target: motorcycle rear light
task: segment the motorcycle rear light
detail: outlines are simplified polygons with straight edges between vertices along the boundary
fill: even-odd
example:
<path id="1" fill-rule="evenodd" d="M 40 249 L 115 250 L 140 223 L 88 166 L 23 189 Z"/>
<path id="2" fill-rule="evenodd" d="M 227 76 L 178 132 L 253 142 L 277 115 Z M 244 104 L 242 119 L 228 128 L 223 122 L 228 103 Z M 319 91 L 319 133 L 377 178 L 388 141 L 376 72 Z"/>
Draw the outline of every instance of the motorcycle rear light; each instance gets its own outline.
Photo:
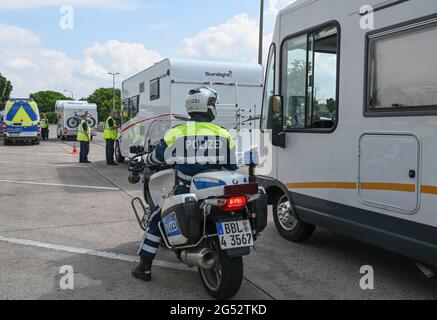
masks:
<path id="1" fill-rule="evenodd" d="M 222 208 L 225 211 L 237 211 L 242 209 L 246 206 L 248 202 L 248 198 L 245 196 L 234 196 L 236 197 L 232 197 L 228 198 L 226 202 Z"/>
<path id="2" fill-rule="evenodd" d="M 234 185 L 226 186 L 224 188 L 224 193 L 225 197 L 229 197 L 245 195 L 253 195 L 258 193 L 259 191 L 259 187 L 257 183 L 251 183 L 249 184 Z"/>

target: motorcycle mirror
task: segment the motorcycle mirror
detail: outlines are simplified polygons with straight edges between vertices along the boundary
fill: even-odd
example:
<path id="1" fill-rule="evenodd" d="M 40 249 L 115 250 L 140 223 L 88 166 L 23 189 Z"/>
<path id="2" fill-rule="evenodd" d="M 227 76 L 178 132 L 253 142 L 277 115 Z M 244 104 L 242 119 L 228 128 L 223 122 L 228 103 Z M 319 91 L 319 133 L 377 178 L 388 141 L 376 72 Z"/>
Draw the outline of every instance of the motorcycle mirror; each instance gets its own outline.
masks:
<path id="1" fill-rule="evenodd" d="M 244 153 L 244 165 L 247 166 L 251 167 L 259 165 L 260 160 L 260 156 L 257 148 L 255 148 L 251 150 Z"/>

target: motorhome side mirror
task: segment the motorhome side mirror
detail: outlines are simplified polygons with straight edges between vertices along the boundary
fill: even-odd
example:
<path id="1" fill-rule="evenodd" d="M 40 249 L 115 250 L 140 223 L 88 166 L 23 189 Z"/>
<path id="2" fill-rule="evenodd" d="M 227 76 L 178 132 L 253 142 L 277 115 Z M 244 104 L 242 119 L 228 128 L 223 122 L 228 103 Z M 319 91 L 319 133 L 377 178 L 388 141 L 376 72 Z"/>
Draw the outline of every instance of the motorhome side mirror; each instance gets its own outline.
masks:
<path id="1" fill-rule="evenodd" d="M 144 152 L 144 147 L 142 146 L 131 146 L 130 149 L 130 153 L 133 154 L 139 154 Z"/>
<path id="2" fill-rule="evenodd" d="M 272 135 L 272 142 L 273 146 L 279 147 L 284 149 L 286 145 L 286 136 L 284 131 L 283 122 L 283 96 L 272 96 L 270 100 L 270 108 L 272 115 L 271 121 Z"/>

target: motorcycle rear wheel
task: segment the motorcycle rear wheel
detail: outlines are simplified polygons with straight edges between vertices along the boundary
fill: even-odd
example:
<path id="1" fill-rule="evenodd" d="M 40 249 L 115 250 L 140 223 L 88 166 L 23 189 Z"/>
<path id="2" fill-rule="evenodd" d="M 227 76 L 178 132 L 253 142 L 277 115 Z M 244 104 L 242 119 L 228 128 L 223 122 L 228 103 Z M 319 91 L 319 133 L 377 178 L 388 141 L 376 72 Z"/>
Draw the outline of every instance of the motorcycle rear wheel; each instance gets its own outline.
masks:
<path id="1" fill-rule="evenodd" d="M 198 268 L 203 285 L 209 295 L 218 300 L 229 300 L 237 294 L 241 287 L 243 279 L 243 261 L 242 257 L 232 258 L 228 257 L 226 253 L 220 250 L 219 257 L 219 262 L 213 269 L 208 269 Z"/>

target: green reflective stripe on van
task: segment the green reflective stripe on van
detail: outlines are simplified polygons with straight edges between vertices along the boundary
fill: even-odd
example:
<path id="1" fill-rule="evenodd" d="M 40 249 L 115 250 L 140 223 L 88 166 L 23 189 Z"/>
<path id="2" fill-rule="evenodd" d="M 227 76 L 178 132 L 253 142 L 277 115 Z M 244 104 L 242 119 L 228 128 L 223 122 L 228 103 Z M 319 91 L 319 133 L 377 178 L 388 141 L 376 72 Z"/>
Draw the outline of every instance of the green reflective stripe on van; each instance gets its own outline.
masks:
<path id="1" fill-rule="evenodd" d="M 228 139 L 230 149 L 234 149 L 235 145 L 231 137 L 229 132 L 225 129 L 221 127 L 211 123 L 203 122 L 187 122 L 187 123 L 176 127 L 169 131 L 165 136 L 164 140 L 169 147 L 173 145 L 179 138 L 199 136 L 207 136 L 222 137 Z"/>

